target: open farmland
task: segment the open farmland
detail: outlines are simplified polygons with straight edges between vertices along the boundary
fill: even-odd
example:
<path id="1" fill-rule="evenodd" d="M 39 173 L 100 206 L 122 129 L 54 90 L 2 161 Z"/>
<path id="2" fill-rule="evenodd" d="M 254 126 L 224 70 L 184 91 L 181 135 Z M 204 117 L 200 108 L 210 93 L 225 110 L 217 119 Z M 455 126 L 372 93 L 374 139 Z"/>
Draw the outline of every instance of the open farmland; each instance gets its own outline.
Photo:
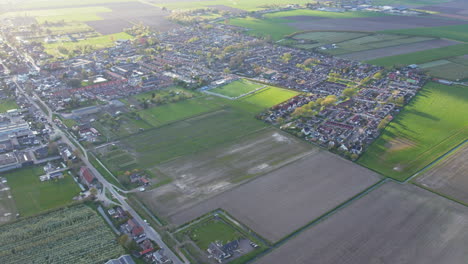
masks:
<path id="1" fill-rule="evenodd" d="M 464 25 L 460 25 L 448 26 L 439 27 L 419 28 L 408 29 L 383 31 L 382 33 L 386 33 L 403 34 L 414 36 L 424 36 L 442 38 L 451 39 L 459 41 L 468 42 L 468 24 Z"/>
<path id="2" fill-rule="evenodd" d="M 17 210 L 15 204 L 15 203 L 11 194 L 11 191 L 7 183 L 3 183 L 3 179 L 4 178 L 0 177 L 0 225 L 6 222 L 8 222 L 15 219 L 16 218 Z"/>
<path id="3" fill-rule="evenodd" d="M 116 243 L 116 238 L 104 221 L 97 213 L 90 208 L 84 205 L 78 205 L 30 218 L 24 219 L 11 224 L 0 226 L 0 263 L 7 263 L 103 263 L 110 259 L 118 257 L 124 253 L 123 249 Z"/>
<path id="4" fill-rule="evenodd" d="M 9 12 L 1 15 L 1 17 L 18 17 L 25 16 L 32 17 L 36 19 L 38 23 L 53 22 L 65 21 L 66 22 L 81 22 L 97 20 L 102 20 L 103 18 L 97 14 L 102 13 L 112 12 L 112 10 L 108 8 L 104 7 L 78 7 L 76 8 L 50 9 L 31 10 L 27 11 Z"/>
<path id="5" fill-rule="evenodd" d="M 432 27 L 456 25 L 466 24 L 466 21 L 458 20 L 441 19 L 433 17 L 396 16 L 381 16 L 379 17 L 366 17 L 344 18 L 327 18 L 319 20 L 319 24 L 312 16 L 310 21 L 303 19 L 300 21 L 295 22 L 291 21 L 285 25 L 295 28 L 296 31 L 306 31 L 317 30 L 328 31 L 326 30 L 335 31 L 359 31 L 370 32 L 387 30 L 404 29 L 419 27 Z"/>
<path id="6" fill-rule="evenodd" d="M 158 170 L 174 180 L 171 184 L 140 195 L 143 200 L 153 208 L 157 208 L 157 212 L 167 216 L 186 208 L 190 207 L 206 198 L 231 188 L 237 184 L 254 177 L 272 171 L 307 155 L 316 150 L 309 144 L 276 129 L 267 129 L 238 139 L 234 142 L 181 158 L 157 166 Z"/>
<path id="7" fill-rule="evenodd" d="M 250 11 L 260 10 L 266 8 L 266 6 L 271 5 L 299 4 L 305 4 L 311 2 L 308 0 L 254 0 L 256 1 L 248 0 L 234 0 L 230 1 L 222 0 L 178 0 L 174 1 L 168 0 L 153 0 L 152 2 L 159 6 L 164 7 L 171 9 L 185 9 L 202 8 L 213 7 L 222 10 L 226 9 L 227 10 L 234 8 L 235 9 Z"/>
<path id="8" fill-rule="evenodd" d="M 2 176 L 8 180 L 8 185 L 11 189 L 11 192 L 17 208 L 21 216 L 28 216 L 35 215 L 44 211 L 61 207 L 73 202 L 72 197 L 79 195 L 80 190 L 70 175 L 66 174 L 63 179 L 44 182 L 40 181 L 39 176 L 43 175 L 44 173 L 41 167 L 33 167 L 31 168 L 26 168 L 3 174 Z"/>
<path id="9" fill-rule="evenodd" d="M 226 85 L 212 89 L 211 88 L 210 92 L 220 94 L 228 97 L 235 98 L 256 90 L 266 86 L 261 84 L 248 81 L 249 80 L 241 79 L 243 80 L 238 80 L 230 83 Z"/>
<path id="10" fill-rule="evenodd" d="M 415 182 L 425 187 L 453 198 L 466 204 L 468 204 L 468 181 L 467 177 L 468 167 L 468 162 L 466 162 L 468 158 L 468 144 L 465 145 L 437 163 L 416 179 Z"/>
<path id="11" fill-rule="evenodd" d="M 468 88 L 461 86 L 447 86 L 429 82 L 419 93 L 384 130 L 379 138 L 375 141 L 358 161 L 361 164 L 385 175 L 400 180 L 404 180 L 420 170 L 437 158 L 467 138 L 468 134 L 468 115 L 453 113 L 468 113 Z"/>
<path id="12" fill-rule="evenodd" d="M 468 60 L 459 59 L 455 58 L 452 58 L 448 60 L 441 60 L 435 61 L 420 65 L 420 67 L 427 71 L 429 75 L 434 77 L 452 80 L 463 80 L 468 79 L 468 63 L 467 65 Z"/>
<path id="13" fill-rule="evenodd" d="M 170 221 L 177 225 L 181 225 L 218 208 L 222 208 L 235 218 L 265 238 L 273 242 L 278 241 L 369 187 L 379 181 L 379 175 L 328 152 L 316 149 L 316 151 L 300 160 L 218 195 L 189 208 L 172 208 L 176 213 L 169 216 Z M 156 203 L 152 208 L 159 213 Z M 158 193 L 158 188 L 153 191 Z"/>
<path id="14" fill-rule="evenodd" d="M 127 160 L 134 167 L 146 169 L 150 169 L 162 162 L 193 153 L 227 142 L 232 141 L 265 127 L 265 124 L 255 119 L 248 113 L 241 112 L 238 110 L 228 108 L 174 123 L 124 138 L 117 144 L 119 148 L 125 151 L 132 158 Z M 114 173 L 118 173 L 126 163 L 120 163 L 118 168 L 106 164 Z M 132 164 L 134 159 L 137 164 Z"/>
<path id="15" fill-rule="evenodd" d="M 433 49 L 411 53 L 393 56 L 385 57 L 373 60 L 367 61 L 367 63 L 382 66 L 391 67 L 397 65 L 401 65 L 420 64 L 429 62 L 453 57 L 462 56 L 468 53 L 468 44 L 460 44 L 446 47 Z"/>
<path id="16" fill-rule="evenodd" d="M 388 182 L 358 200 L 354 201 L 347 207 L 342 209 L 323 221 L 303 232 L 256 262 L 260 264 L 281 264 L 285 263 L 306 264 L 312 263 L 329 264 L 395 263 L 404 264 L 421 264 L 464 263 L 468 257 L 468 253 L 465 246 L 468 242 L 468 208 L 412 185 L 402 185 L 392 182 Z"/>
<path id="17" fill-rule="evenodd" d="M 59 0 L 25 0 L 18 3 L 15 7 L 15 9 L 41 9 L 53 7 L 57 8 L 60 7 L 69 7 L 90 6 L 95 5 L 112 3 L 121 2 L 131 2 L 135 0 L 69 0 L 65 1 Z"/>
<path id="18" fill-rule="evenodd" d="M 400 42 L 396 41 L 392 46 L 391 43 L 386 43 L 390 46 L 387 47 L 371 49 L 349 53 L 346 51 L 346 47 L 341 47 L 341 43 L 339 49 L 330 51 L 333 54 L 340 54 L 344 49 L 345 55 L 339 55 L 340 57 L 353 60 L 357 60 L 361 61 L 372 60 L 385 57 L 411 53 L 421 51 L 445 47 L 455 45 L 460 43 L 448 40 L 433 39 L 435 40 L 428 40 L 424 38 L 415 37 L 411 37 L 411 38 L 400 40 Z M 406 44 L 404 40 L 405 40 L 409 41 Z"/>

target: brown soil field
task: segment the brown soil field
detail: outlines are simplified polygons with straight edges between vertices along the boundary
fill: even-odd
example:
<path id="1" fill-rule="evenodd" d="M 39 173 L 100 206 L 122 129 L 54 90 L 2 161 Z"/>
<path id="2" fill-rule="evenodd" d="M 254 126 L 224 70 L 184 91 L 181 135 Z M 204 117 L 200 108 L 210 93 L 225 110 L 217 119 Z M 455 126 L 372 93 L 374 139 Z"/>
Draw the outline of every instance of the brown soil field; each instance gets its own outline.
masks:
<path id="1" fill-rule="evenodd" d="M 466 144 L 454 153 L 441 161 L 414 181 L 422 186 L 423 186 L 468 204 L 468 144 Z"/>
<path id="2" fill-rule="evenodd" d="M 99 33 L 105 35 L 117 33 L 122 32 L 124 28 L 129 28 L 133 26 L 133 24 L 127 21 L 120 19 L 106 19 L 104 20 L 86 22 L 87 26 L 88 25 L 98 32 Z"/>
<path id="3" fill-rule="evenodd" d="M 312 145 L 276 129 L 268 129 L 245 137 L 233 143 L 184 157 L 159 165 L 156 169 L 159 173 L 174 180 L 171 184 L 166 185 L 140 195 L 144 202 L 152 205 L 158 213 L 167 216 L 174 214 L 191 207 L 197 203 L 233 187 L 244 181 L 266 173 L 295 161 L 317 150 Z M 158 201 L 153 205 L 151 201 Z"/>
<path id="4" fill-rule="evenodd" d="M 327 30 L 358 31 L 370 31 L 368 32 L 395 29 L 403 29 L 421 27 L 429 27 L 444 26 L 466 24 L 466 21 L 443 19 L 424 17 L 394 16 L 384 16 L 380 17 L 351 18 L 347 19 L 322 19 L 319 24 L 314 21 L 306 22 L 307 21 L 289 23 L 287 24 L 301 31 L 314 30 Z"/>
<path id="5" fill-rule="evenodd" d="M 466 247 L 468 240 L 468 208 L 410 184 L 406 185 L 388 182 L 318 224 L 301 233 L 255 263 L 262 264 L 308 264 L 312 263 L 329 264 L 418 264 L 465 263 L 468 258 L 468 251 Z"/>
<path id="6" fill-rule="evenodd" d="M 209 199 L 189 208 L 185 208 L 169 216 L 170 220 L 177 225 L 181 225 L 216 209 L 221 208 L 225 210 L 235 218 L 268 240 L 275 242 L 279 240 L 329 211 L 381 180 L 377 174 L 328 152 L 317 148 L 317 151 L 297 161 Z"/>
<path id="7" fill-rule="evenodd" d="M 455 41 L 439 39 L 420 42 L 389 47 L 369 50 L 350 53 L 338 56 L 340 57 L 353 60 L 361 60 L 359 61 L 371 60 L 384 57 L 397 55 L 404 54 L 431 49 L 444 47 L 459 44 L 459 42 Z"/>

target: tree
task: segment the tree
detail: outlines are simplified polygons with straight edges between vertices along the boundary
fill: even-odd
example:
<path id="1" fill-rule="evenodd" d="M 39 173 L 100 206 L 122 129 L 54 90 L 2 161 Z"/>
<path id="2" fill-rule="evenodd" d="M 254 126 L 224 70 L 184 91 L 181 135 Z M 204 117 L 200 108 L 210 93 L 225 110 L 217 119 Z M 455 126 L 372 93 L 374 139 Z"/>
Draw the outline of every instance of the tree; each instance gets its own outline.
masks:
<path id="1" fill-rule="evenodd" d="M 292 54 L 290 53 L 284 53 L 281 57 L 281 58 L 285 63 L 289 63 L 289 62 L 292 58 Z"/>
<path id="2" fill-rule="evenodd" d="M 59 154 L 59 151 L 58 146 L 56 142 L 50 142 L 48 145 L 48 155 L 50 156 L 54 156 Z"/>
<path id="3" fill-rule="evenodd" d="M 325 97 L 321 103 L 322 106 L 328 106 L 336 103 L 337 101 L 337 99 L 335 95 L 327 95 L 329 96 Z"/>
<path id="4" fill-rule="evenodd" d="M 92 197 L 96 197 L 96 196 L 98 192 L 96 188 L 92 188 L 89 190 Z"/>
<path id="5" fill-rule="evenodd" d="M 383 119 L 380 122 L 377 128 L 379 129 L 377 130 L 381 130 L 383 129 L 389 124 L 392 119 L 393 118 L 389 115 L 387 116 Z"/>
<path id="6" fill-rule="evenodd" d="M 354 97 L 357 93 L 358 92 L 356 88 L 347 88 L 343 90 L 342 95 L 346 97 L 350 98 Z"/>

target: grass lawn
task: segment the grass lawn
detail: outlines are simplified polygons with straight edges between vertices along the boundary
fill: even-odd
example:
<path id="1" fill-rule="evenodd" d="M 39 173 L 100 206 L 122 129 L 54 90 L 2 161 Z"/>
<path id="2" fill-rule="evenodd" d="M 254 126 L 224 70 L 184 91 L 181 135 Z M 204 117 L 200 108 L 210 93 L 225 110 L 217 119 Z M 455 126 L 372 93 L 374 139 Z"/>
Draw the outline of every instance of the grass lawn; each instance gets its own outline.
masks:
<path id="1" fill-rule="evenodd" d="M 466 42 L 468 42 L 468 24 L 464 25 L 455 25 L 451 26 L 433 27 L 418 28 L 408 29 L 393 30 L 381 31 L 383 33 L 392 33 L 409 35 L 418 36 L 425 36 L 443 38 L 451 39 Z"/>
<path id="2" fill-rule="evenodd" d="M 150 124 L 154 127 L 156 127 L 176 121 L 181 120 L 204 113 L 212 111 L 221 107 L 216 101 L 216 99 L 212 97 L 207 97 L 203 96 L 182 101 L 176 103 L 172 103 L 143 110 L 138 112 L 141 118 Z"/>
<path id="3" fill-rule="evenodd" d="M 242 234 L 222 220 L 217 220 L 213 218 L 203 222 L 196 225 L 192 228 L 188 230 L 188 234 L 191 240 L 195 242 L 200 249 L 206 252 L 211 242 L 219 241 L 224 244 L 240 238 Z"/>
<path id="4" fill-rule="evenodd" d="M 0 100 L 0 113 L 5 113 L 9 110 L 13 109 L 17 109 L 18 107 L 18 106 L 15 101 L 16 100 Z"/>
<path id="5" fill-rule="evenodd" d="M 390 67 L 400 65 L 420 64 L 442 59 L 465 55 L 468 54 L 468 44 L 461 44 L 457 45 L 451 46 L 446 47 L 433 49 L 406 54 L 399 55 L 380 58 L 378 59 L 367 61 L 367 63 L 382 66 Z"/>
<path id="6" fill-rule="evenodd" d="M 227 108 L 227 109 L 192 118 L 138 134 L 122 139 L 123 149 L 135 155 L 140 168 L 145 169 L 151 168 L 160 163 L 166 161 L 185 155 L 197 152 L 221 144 L 232 141 L 253 132 L 266 127 L 266 124 L 255 119 L 252 115 L 233 108 Z"/>
<path id="7" fill-rule="evenodd" d="M 96 6 L 98 7 L 84 7 L 72 8 L 50 9 L 33 10 L 12 12 L 5 13 L 0 17 L 22 17 L 26 16 L 33 17 L 41 24 L 47 22 L 56 22 L 64 20 L 66 22 L 81 22 L 99 20 L 103 19 L 97 14 L 100 13 L 112 12 L 110 8 Z"/>
<path id="8" fill-rule="evenodd" d="M 241 101 L 253 104 L 258 106 L 264 109 L 273 107 L 278 104 L 286 101 L 293 97 L 298 95 L 300 92 L 270 86 L 266 88 L 247 96 L 240 99 Z"/>
<path id="9" fill-rule="evenodd" d="M 66 174 L 63 179 L 41 182 L 38 177 L 44 174 L 42 167 L 32 167 L 18 170 L 2 175 L 8 179 L 8 185 L 11 189 L 12 195 L 21 216 L 30 216 L 38 214 L 44 211 L 61 207 L 71 203 L 73 197 L 79 194 L 80 190 L 79 188 L 70 175 Z"/>
<path id="10" fill-rule="evenodd" d="M 395 118 L 383 132 L 379 139 L 375 141 L 357 162 L 363 165 L 377 171 L 384 175 L 399 180 L 405 180 L 467 138 L 468 134 L 468 112 L 468 87 L 456 86 L 446 86 L 434 83 L 428 83 L 408 106 Z"/>
<path id="11" fill-rule="evenodd" d="M 230 83 L 226 85 L 210 90 L 210 92 L 211 92 L 223 95 L 230 97 L 237 97 L 262 87 L 265 86 L 265 85 L 248 81 L 249 80 L 241 79 L 243 80 L 238 80 Z"/>
<path id="12" fill-rule="evenodd" d="M 102 49 L 114 46 L 116 41 L 121 39 L 126 40 L 134 38 L 126 33 L 122 32 L 119 33 L 90 38 L 76 42 L 68 42 L 58 43 L 44 44 L 45 51 L 49 54 L 53 56 L 66 56 L 58 51 L 58 48 L 61 47 L 68 49 L 70 51 L 79 48 L 80 46 L 89 45 L 94 49 Z"/>

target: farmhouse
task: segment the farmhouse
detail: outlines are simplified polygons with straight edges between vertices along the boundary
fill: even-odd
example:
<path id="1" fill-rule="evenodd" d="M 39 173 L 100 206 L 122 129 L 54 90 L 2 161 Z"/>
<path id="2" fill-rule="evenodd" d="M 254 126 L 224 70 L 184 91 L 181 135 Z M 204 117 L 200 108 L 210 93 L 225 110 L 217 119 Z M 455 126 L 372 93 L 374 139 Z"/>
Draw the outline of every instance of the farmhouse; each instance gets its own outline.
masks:
<path id="1" fill-rule="evenodd" d="M 86 186 L 90 187 L 94 186 L 97 182 L 97 180 L 89 168 L 85 167 L 81 167 L 79 175 L 80 175 L 81 182 L 85 184 Z"/>
<path id="2" fill-rule="evenodd" d="M 238 240 L 234 240 L 224 245 L 218 242 L 214 242 L 210 244 L 208 249 L 207 250 L 207 251 L 214 259 L 220 263 L 229 258 L 232 256 L 234 251 L 238 249 L 239 245 L 239 241 Z"/>

